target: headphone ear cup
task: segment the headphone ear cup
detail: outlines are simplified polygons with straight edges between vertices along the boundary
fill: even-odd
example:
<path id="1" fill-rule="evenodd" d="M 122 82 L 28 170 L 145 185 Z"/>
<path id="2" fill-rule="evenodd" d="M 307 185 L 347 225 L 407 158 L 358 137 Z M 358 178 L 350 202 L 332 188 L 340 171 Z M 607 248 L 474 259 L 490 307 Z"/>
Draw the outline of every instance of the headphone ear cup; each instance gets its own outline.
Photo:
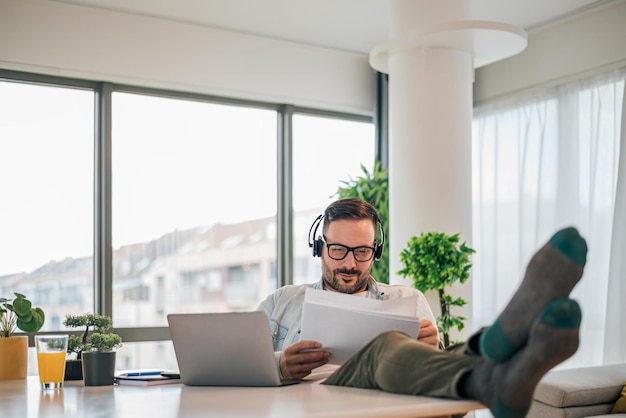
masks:
<path id="1" fill-rule="evenodd" d="M 384 249 L 385 239 L 385 234 L 383 226 L 380 220 L 378 220 L 378 224 L 380 236 L 380 242 L 376 242 L 375 244 L 375 248 L 374 257 L 375 261 L 379 261 L 382 258 Z"/>
<path id="2" fill-rule="evenodd" d="M 381 259 L 384 248 L 384 247 L 382 244 L 378 243 L 376 243 L 374 254 L 374 259 L 377 261 Z"/>
<path id="3" fill-rule="evenodd" d="M 313 241 L 313 256 L 316 257 L 321 257 L 322 253 L 323 246 L 323 242 L 324 241 L 317 239 Z"/>

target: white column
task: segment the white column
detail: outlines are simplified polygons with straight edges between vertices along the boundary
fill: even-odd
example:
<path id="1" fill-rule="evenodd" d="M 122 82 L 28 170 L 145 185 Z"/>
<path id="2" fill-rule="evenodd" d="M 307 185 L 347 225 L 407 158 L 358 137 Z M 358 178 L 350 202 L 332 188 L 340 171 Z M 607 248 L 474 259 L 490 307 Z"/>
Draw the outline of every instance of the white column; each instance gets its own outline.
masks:
<path id="1" fill-rule="evenodd" d="M 449 234 L 461 233 L 461 238 L 471 246 L 472 238 L 471 152 L 472 90 L 474 68 L 515 54 L 526 48 L 526 33 L 520 29 L 499 23 L 469 20 L 469 1 L 397 0 L 391 3 L 390 42 L 375 48 L 370 55 L 370 63 L 377 70 L 389 74 L 389 103 L 390 131 L 389 160 L 390 206 L 389 210 L 390 226 L 389 234 L 391 283 L 412 284 L 409 280 L 394 275 L 402 266 L 399 255 L 411 236 L 431 231 L 445 232 Z M 451 293 L 471 302 L 471 279 L 466 285 L 453 288 Z M 467 316 L 466 329 L 472 331 L 470 304 L 463 311 L 459 310 L 454 314 Z M 427 295 L 435 314 L 440 315 L 436 295 Z M 465 334 L 452 338 L 466 338 Z"/>

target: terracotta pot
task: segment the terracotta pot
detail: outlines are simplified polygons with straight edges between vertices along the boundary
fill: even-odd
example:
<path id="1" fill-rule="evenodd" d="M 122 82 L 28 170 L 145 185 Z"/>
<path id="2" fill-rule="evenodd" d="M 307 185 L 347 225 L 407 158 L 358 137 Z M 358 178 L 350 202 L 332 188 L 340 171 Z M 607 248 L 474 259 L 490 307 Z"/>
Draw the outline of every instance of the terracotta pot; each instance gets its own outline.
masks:
<path id="1" fill-rule="evenodd" d="M 27 374 L 28 356 L 28 336 L 13 336 L 11 337 L 4 337 L 0 338 L 0 381 L 7 380 L 17 380 L 26 379 Z"/>

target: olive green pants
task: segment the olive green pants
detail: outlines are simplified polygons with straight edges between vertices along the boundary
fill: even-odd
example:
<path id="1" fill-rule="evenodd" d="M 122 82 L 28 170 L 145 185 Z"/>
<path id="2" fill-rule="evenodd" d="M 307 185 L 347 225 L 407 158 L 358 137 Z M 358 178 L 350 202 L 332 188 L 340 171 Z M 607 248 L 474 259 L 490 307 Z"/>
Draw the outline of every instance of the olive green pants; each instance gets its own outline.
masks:
<path id="1" fill-rule="evenodd" d="M 394 393 L 450 398 L 461 398 L 458 388 L 459 380 L 484 359 L 465 344 L 454 346 L 443 351 L 414 339 L 398 331 L 389 331 L 379 335 L 327 378 L 322 384 L 363 388 L 375 388 Z"/>

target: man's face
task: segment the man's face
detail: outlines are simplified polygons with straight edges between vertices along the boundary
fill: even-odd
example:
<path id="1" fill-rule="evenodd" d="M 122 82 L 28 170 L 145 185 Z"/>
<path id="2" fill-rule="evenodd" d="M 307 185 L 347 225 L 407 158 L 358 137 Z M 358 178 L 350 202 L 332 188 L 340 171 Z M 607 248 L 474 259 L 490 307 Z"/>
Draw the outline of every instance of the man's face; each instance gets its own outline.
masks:
<path id="1" fill-rule="evenodd" d="M 368 261 L 361 262 L 356 260 L 353 252 L 349 252 L 342 260 L 336 260 L 329 257 L 328 252 L 328 247 L 324 246 L 322 250 L 322 277 L 325 287 L 329 290 L 350 294 L 356 293 L 366 290 L 373 261 L 373 257 Z M 376 231 L 373 222 L 367 218 L 362 220 L 337 220 L 330 223 L 325 235 L 326 244 L 341 244 L 348 247 L 374 247 Z"/>

